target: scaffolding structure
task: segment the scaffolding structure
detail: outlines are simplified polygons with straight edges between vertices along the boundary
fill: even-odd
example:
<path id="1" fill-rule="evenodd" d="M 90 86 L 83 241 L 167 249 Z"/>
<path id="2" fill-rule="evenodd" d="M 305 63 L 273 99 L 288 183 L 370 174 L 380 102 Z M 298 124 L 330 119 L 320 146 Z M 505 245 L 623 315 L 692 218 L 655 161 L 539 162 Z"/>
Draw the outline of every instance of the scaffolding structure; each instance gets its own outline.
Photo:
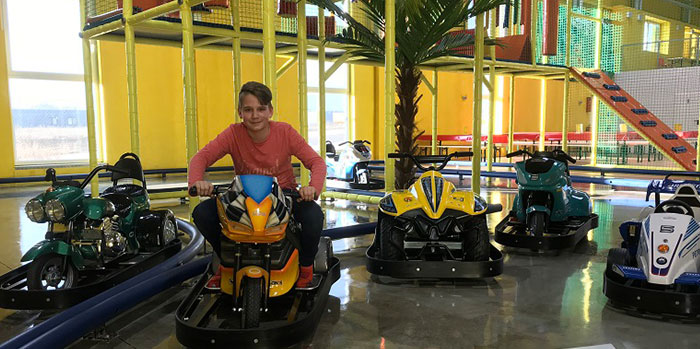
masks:
<path id="1" fill-rule="evenodd" d="M 321 8 L 318 13 L 316 35 L 308 35 L 305 1 L 297 2 L 297 18 L 281 18 L 276 15 L 277 4 L 275 0 L 246 0 L 226 1 L 185 0 L 177 1 L 162 1 L 156 6 L 134 12 L 134 0 L 81 0 L 81 12 L 88 120 L 94 120 L 91 61 L 96 53 L 89 46 L 91 40 L 123 41 L 125 45 L 127 71 L 128 109 L 131 131 L 131 151 L 139 154 L 135 44 L 147 44 L 182 48 L 184 92 L 184 119 L 186 126 L 187 160 L 191 159 L 198 149 L 197 132 L 195 69 L 194 49 L 209 49 L 232 51 L 234 71 L 233 81 L 235 93 L 240 89 L 241 55 L 245 53 L 263 54 L 264 82 L 273 90 L 273 102 L 276 97 L 276 80 L 294 64 L 298 64 L 300 134 L 306 138 L 308 133 L 306 105 L 306 58 L 311 56 L 319 59 L 319 82 L 321 143 L 324 143 L 325 82 L 343 63 L 362 64 L 385 67 L 385 92 L 384 125 L 393 125 L 394 111 L 394 81 L 393 18 L 394 0 L 386 1 L 387 17 L 386 32 L 387 52 L 384 64 L 360 58 L 349 59 L 341 45 L 326 39 L 326 16 Z M 536 77 L 543 79 L 563 79 L 568 73 L 567 67 L 539 63 L 542 59 L 533 53 L 531 62 L 515 62 L 496 59 L 492 48 L 489 60 L 483 58 L 484 29 L 477 25 L 477 55 L 441 57 L 419 68 L 433 71 L 433 84 L 425 80 L 433 95 L 433 136 L 437 130 L 437 73 L 445 71 L 475 72 L 474 91 L 480 95 L 483 84 L 492 92 L 498 75 Z M 384 147 L 386 190 L 393 189 L 393 162 L 387 160 L 386 155 L 393 151 L 393 127 L 385 127 Z M 91 166 L 95 166 L 95 124 L 88 123 Z M 218 4 L 211 12 L 201 13 L 194 11 L 196 6 L 213 2 Z M 494 108 L 491 108 L 488 149 L 492 149 Z M 475 179 L 473 190 L 479 192 L 478 174 L 481 162 L 474 161 Z M 281 55 L 289 60 L 277 69 L 275 59 Z M 481 142 L 475 141 L 473 153 L 480 154 Z M 307 183 L 309 174 L 304 170 L 301 183 Z M 474 108 L 480 111 L 473 115 L 480 115 L 481 103 L 475 103 Z M 495 23 L 496 11 L 491 11 L 491 22 Z M 325 61 L 334 62 L 330 68 L 325 68 Z M 480 118 L 474 118 L 474 123 L 480 125 Z M 487 157 L 489 169 L 493 158 Z M 533 15 L 533 23 L 541 19 Z M 326 148 L 321 144 L 321 156 Z M 191 205 L 196 204 L 196 200 L 191 200 Z M 544 122 L 540 125 L 544 133 Z M 433 150 L 436 143 L 433 137 Z"/>
<path id="2" fill-rule="evenodd" d="M 514 151 L 515 87 L 520 78 L 540 79 L 541 87 L 537 149 L 544 150 L 546 145 L 559 147 L 581 158 L 590 158 L 589 165 L 596 166 L 629 167 L 641 166 L 650 169 L 679 169 L 673 162 L 652 162 L 663 155 L 649 142 L 640 156 L 640 147 L 618 142 L 623 122 L 618 115 L 570 74 L 569 66 L 584 70 L 599 70 L 622 75 L 632 69 L 624 59 L 630 56 L 630 44 L 621 44 L 624 18 L 620 12 L 604 8 L 601 0 L 583 2 L 570 0 L 560 2 L 557 17 L 558 26 L 556 54 L 544 55 L 545 5 L 542 0 L 530 0 L 528 17 L 509 11 L 499 33 L 498 29 L 501 18 L 497 10 L 477 16 L 474 32 L 476 46 L 469 52 L 457 52 L 452 56 L 438 58 L 421 66 L 422 79 L 432 97 L 431 152 L 437 153 L 438 72 L 464 72 L 473 74 L 473 112 L 471 145 L 474 153 L 472 164 L 472 190 L 479 193 L 482 164 L 490 172 L 493 166 L 495 105 L 498 77 L 510 78 L 509 91 L 507 152 Z M 306 59 L 312 56 L 319 60 L 319 78 L 319 119 L 321 156 L 325 156 L 325 82 L 344 63 L 384 67 L 384 150 L 386 190 L 393 190 L 393 163 L 385 156 L 393 151 L 394 97 L 394 1 L 386 0 L 386 62 L 378 62 L 360 57 L 350 58 L 341 44 L 333 41 L 332 35 L 343 27 L 321 9 L 315 14 L 306 14 L 306 1 L 286 3 L 295 7 L 295 15 L 277 16 L 278 0 L 182 0 L 178 1 L 152 0 L 149 8 L 134 6 L 139 0 L 81 0 L 81 17 L 86 88 L 90 166 L 96 166 L 92 62 L 97 58 L 89 42 L 97 40 L 125 42 L 128 101 L 132 152 L 139 153 L 135 44 L 146 44 L 182 48 L 187 160 L 198 150 L 194 51 L 202 49 L 231 51 L 232 55 L 234 94 L 241 88 L 241 54 L 259 54 L 263 56 L 263 81 L 273 91 L 273 104 L 277 97 L 276 81 L 294 65 L 298 65 L 298 90 L 300 133 L 308 140 L 307 85 Z M 547 109 L 547 84 L 551 81 L 563 82 L 561 137 L 556 144 L 547 144 L 546 126 L 548 115 L 560 113 Z M 528 34 L 528 59 L 512 60 L 498 59 L 495 47 L 485 48 L 484 39 Z M 686 34 L 682 55 L 691 57 L 676 64 L 700 62 L 700 32 L 693 29 Z M 485 88 L 489 96 L 488 118 L 482 119 L 482 97 Z M 673 42 L 657 43 L 657 56 L 663 47 L 673 52 Z M 650 162 L 630 164 L 631 154 L 638 159 L 648 158 Z M 668 68 L 672 58 L 667 57 L 662 67 L 656 58 L 657 68 Z M 308 184 L 308 171 L 302 167 L 302 184 Z M 484 143 L 481 133 L 482 121 L 488 125 Z M 287 61 L 277 68 L 277 57 L 285 57 Z M 582 116 L 589 125 L 588 130 L 581 127 Z M 481 150 L 485 144 L 487 150 L 482 161 Z M 351 6 L 350 13 L 362 14 Z M 525 18 L 530 21 L 528 26 L 521 22 Z M 326 62 L 333 62 L 327 69 Z"/>

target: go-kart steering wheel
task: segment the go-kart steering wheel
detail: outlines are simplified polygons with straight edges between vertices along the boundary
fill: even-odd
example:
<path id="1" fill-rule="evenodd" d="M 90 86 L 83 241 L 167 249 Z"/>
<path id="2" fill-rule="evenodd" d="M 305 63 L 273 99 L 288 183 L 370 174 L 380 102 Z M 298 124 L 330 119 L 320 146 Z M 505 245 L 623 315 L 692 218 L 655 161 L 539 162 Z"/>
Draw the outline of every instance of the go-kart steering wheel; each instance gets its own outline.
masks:
<path id="1" fill-rule="evenodd" d="M 694 216 L 693 210 L 691 206 L 683 201 L 677 200 L 667 200 L 658 205 L 654 211 L 654 213 L 676 213 L 689 215 Z M 680 207 L 686 212 L 678 212 Z"/>

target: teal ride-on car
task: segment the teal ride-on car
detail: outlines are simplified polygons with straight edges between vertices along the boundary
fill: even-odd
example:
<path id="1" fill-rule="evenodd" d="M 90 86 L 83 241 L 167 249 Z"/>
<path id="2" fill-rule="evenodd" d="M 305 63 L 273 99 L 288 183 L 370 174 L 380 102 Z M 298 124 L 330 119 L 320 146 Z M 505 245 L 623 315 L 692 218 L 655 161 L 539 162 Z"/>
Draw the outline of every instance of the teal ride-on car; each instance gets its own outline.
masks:
<path id="1" fill-rule="evenodd" d="M 575 163 L 574 159 L 559 148 L 551 152 L 539 152 L 531 153 L 525 150 L 520 150 L 507 154 L 508 158 L 527 154 L 530 158 L 514 164 L 517 176 L 518 193 L 515 197 L 512 210 L 495 228 L 495 241 L 506 246 L 526 248 L 537 250 L 561 249 L 575 246 L 590 230 L 598 227 L 598 216 L 592 212 L 589 194 L 572 188 L 568 163 Z"/>
<path id="2" fill-rule="evenodd" d="M 111 287 L 159 263 L 180 250 L 181 244 L 177 237 L 177 226 L 173 213 L 169 210 L 151 210 L 144 175 L 139 158 L 133 152 L 122 155 L 115 165 L 102 165 L 93 169 L 82 182 L 72 180 L 58 181 L 54 168 L 47 169 L 45 180 L 52 182 L 50 188 L 30 200 L 24 208 L 28 218 L 34 223 L 47 223 L 47 231 L 44 238 L 25 253 L 21 260 L 24 265 L 0 277 L 0 307 L 19 309 L 65 308 Z M 92 197 L 84 189 L 96 175 L 103 170 L 111 171 L 112 186 L 103 191 L 98 197 Z"/>

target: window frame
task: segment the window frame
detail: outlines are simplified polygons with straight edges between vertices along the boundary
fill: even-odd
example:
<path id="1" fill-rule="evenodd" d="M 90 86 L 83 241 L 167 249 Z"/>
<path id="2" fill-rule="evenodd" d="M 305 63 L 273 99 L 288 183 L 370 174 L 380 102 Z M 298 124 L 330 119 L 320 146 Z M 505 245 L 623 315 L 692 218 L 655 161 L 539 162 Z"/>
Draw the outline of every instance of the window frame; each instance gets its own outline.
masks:
<path id="1" fill-rule="evenodd" d="M 346 74 L 347 83 L 344 88 L 334 87 L 325 87 L 325 94 L 341 94 L 347 96 L 344 98 L 346 105 L 346 112 L 347 112 L 345 124 L 345 131 L 349 139 L 352 136 L 353 132 L 349 129 L 352 122 L 351 118 L 354 118 L 354 113 L 351 112 L 350 100 L 351 89 L 349 85 L 351 82 L 350 72 L 351 68 L 348 63 L 343 63 L 341 67 L 347 67 Z M 314 93 L 320 95 L 320 86 L 307 85 L 307 95 Z M 312 74 L 317 72 L 318 69 L 308 69 L 309 62 L 316 62 L 316 68 L 318 67 L 319 60 L 310 58 L 307 61 L 307 74 L 313 70 Z M 316 118 L 308 118 L 309 126 L 312 119 L 316 122 L 318 121 L 318 117 Z M 331 77 L 332 76 L 338 73 L 337 69 Z M 307 105 L 307 111 L 311 111 L 308 107 Z M 319 147 L 321 147 L 321 143 L 319 141 Z M 323 140 L 324 145 L 326 140 Z M 315 112 L 319 111 L 317 108 Z"/>
<path id="2" fill-rule="evenodd" d="M 644 22 L 643 41 L 643 51 L 648 52 L 656 53 L 660 53 L 661 35 L 661 23 L 651 20 L 647 18 Z M 652 26 L 652 25 L 656 27 L 656 32 L 652 41 L 647 41 L 648 34 L 648 28 Z"/>
<path id="3" fill-rule="evenodd" d="M 4 31 L 6 63 L 8 78 L 8 91 L 10 94 L 10 116 L 12 119 L 11 93 L 12 93 L 9 82 L 13 79 L 30 80 L 39 80 L 61 82 L 80 82 L 85 83 L 85 74 L 63 73 L 34 71 L 14 70 L 12 66 L 12 59 L 10 35 L 9 14 L 7 0 L 0 0 L 0 6 L 2 6 L 2 16 L 0 26 Z M 11 129 L 13 149 L 13 159 L 14 168 L 18 170 L 26 169 L 43 168 L 47 166 L 64 167 L 83 167 L 89 165 L 89 157 L 83 160 L 71 160 L 63 161 L 59 160 L 39 161 L 18 161 L 17 155 L 15 129 L 13 122 Z M 98 162 L 100 159 L 102 146 L 100 138 L 101 133 L 99 115 L 95 113 L 95 118 L 97 145 L 97 150 Z M 81 97 L 86 100 L 85 92 Z M 76 32 L 79 28 L 79 24 L 76 24 Z"/>

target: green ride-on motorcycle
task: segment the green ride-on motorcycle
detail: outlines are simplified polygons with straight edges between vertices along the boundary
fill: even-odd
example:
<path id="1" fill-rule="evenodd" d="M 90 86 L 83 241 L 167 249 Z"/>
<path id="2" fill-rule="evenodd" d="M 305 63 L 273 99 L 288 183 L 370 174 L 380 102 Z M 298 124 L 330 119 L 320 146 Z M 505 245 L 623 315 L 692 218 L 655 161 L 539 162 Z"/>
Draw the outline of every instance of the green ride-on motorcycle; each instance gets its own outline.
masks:
<path id="1" fill-rule="evenodd" d="M 181 245 L 177 237 L 177 226 L 173 213 L 169 210 L 151 210 L 144 175 L 139 158 L 134 153 L 124 153 L 114 166 L 102 165 L 93 169 L 82 182 L 72 180 L 58 181 L 54 168 L 47 169 L 45 180 L 53 182 L 49 189 L 33 198 L 25 206 L 26 213 L 30 220 L 37 223 L 49 223 L 45 238 L 25 253 L 21 260 L 27 264 L 0 277 L 0 307 L 22 309 L 64 308 L 96 294 L 125 280 L 157 264 L 179 251 Z M 84 189 L 101 170 L 111 171 L 112 186 L 103 191 L 98 197 L 91 197 Z"/>
<path id="2" fill-rule="evenodd" d="M 598 215 L 592 213 L 589 194 L 572 187 L 568 164 L 577 162 L 559 148 L 551 152 L 539 152 L 531 153 L 525 150 L 519 150 L 505 155 L 509 158 L 526 154 L 530 158 L 514 164 L 517 176 L 518 193 L 513 202 L 513 207 L 509 214 L 495 228 L 495 241 L 506 246 L 526 248 L 537 250 L 561 249 L 575 246 L 590 230 L 598 227 Z"/>

